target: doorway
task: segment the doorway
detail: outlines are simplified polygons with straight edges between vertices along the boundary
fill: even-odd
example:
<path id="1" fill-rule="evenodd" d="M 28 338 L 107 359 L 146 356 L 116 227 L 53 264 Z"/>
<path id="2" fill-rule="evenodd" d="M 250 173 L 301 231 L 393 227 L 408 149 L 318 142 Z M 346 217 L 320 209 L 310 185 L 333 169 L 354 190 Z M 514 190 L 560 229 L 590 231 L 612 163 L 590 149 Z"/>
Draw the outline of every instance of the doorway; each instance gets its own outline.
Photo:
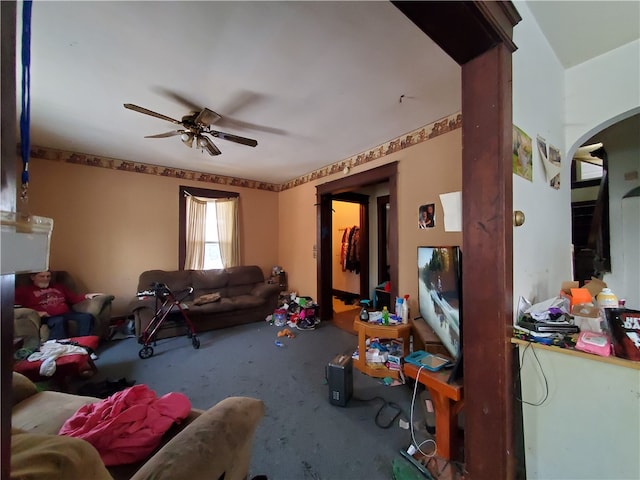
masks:
<path id="1" fill-rule="evenodd" d="M 389 232 L 398 232 L 393 226 L 397 224 L 396 211 L 396 191 L 397 161 L 392 163 L 338 180 L 317 186 L 317 197 L 319 225 L 317 242 L 319 246 L 317 262 L 318 282 L 318 301 L 321 318 L 333 318 L 333 292 L 332 283 L 334 263 L 332 257 L 333 233 L 338 226 L 333 226 L 332 200 L 344 198 L 347 193 L 362 188 L 386 182 L 389 184 L 389 206 L 386 210 Z M 397 288 L 397 234 L 391 234 L 388 239 L 386 252 L 389 264 L 389 275 L 392 288 Z M 367 270 L 361 276 L 361 296 L 369 293 L 369 262 L 368 241 L 361 243 L 365 246 L 367 261 L 361 266 Z M 361 235 L 368 239 L 369 235 L 369 226 L 368 215 L 361 213 Z M 391 299 L 396 294 L 392 290 Z"/>

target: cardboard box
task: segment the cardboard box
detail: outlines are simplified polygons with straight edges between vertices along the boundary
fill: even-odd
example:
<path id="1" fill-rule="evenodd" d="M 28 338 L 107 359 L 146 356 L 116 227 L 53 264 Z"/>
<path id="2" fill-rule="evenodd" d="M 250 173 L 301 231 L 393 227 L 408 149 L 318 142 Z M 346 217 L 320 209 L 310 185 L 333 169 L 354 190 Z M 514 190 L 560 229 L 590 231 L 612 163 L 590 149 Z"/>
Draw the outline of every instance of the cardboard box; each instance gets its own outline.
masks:
<path id="1" fill-rule="evenodd" d="M 594 303 L 594 299 L 596 296 L 602 289 L 607 287 L 606 283 L 596 278 L 592 277 L 590 281 L 586 283 L 583 287 L 579 287 L 579 282 L 575 281 L 566 281 L 561 283 L 560 296 L 570 300 L 570 306 L 582 304 L 590 304 Z"/>

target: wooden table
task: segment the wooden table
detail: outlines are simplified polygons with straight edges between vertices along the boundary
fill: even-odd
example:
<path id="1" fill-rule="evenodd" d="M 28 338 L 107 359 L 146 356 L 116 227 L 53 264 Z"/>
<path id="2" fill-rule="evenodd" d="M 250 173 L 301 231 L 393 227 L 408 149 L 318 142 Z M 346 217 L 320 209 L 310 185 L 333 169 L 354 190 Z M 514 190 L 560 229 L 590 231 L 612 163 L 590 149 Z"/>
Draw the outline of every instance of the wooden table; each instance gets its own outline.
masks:
<path id="1" fill-rule="evenodd" d="M 457 416 L 463 405 L 463 387 L 459 382 L 447 383 L 450 374 L 450 370 L 442 370 L 438 372 L 433 372 L 424 368 L 420 368 L 410 363 L 404 363 L 403 370 L 405 376 L 415 379 L 427 388 L 431 397 L 435 409 L 436 429 L 436 454 L 447 460 L 451 460 L 452 456 L 456 451 L 458 441 Z"/>
<path id="2" fill-rule="evenodd" d="M 397 379 L 400 377 L 400 371 L 387 369 L 383 364 L 381 368 L 376 368 L 367 364 L 366 359 L 366 337 L 377 337 L 381 339 L 401 339 L 403 342 L 403 358 L 409 354 L 410 325 L 406 324 L 392 325 L 384 325 L 365 322 L 356 317 L 353 327 L 358 334 L 358 349 L 359 357 L 353 364 L 357 369 L 366 374 L 375 377 L 391 377 Z"/>

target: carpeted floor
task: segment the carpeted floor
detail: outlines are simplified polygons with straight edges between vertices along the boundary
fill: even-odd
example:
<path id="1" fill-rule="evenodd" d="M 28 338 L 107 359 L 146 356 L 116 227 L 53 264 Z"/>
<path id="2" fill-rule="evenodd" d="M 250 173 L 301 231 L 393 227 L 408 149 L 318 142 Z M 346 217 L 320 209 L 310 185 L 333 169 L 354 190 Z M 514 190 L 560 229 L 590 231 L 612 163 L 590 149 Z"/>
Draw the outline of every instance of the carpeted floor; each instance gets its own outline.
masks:
<path id="1" fill-rule="evenodd" d="M 356 348 L 357 338 L 326 321 L 313 331 L 297 331 L 294 339 L 277 337 L 278 327 L 257 323 L 203 333 L 199 336 L 202 348 L 195 350 L 186 336 L 160 340 L 152 357 L 145 360 L 138 358 L 139 345 L 135 337 L 106 343 L 99 348 L 98 373 L 91 381 L 123 378 L 146 384 L 160 395 L 173 391 L 183 392 L 189 397 L 194 407 L 207 408 L 228 396 L 239 395 L 258 397 L 266 403 L 266 413 L 256 433 L 249 477 L 264 474 L 271 480 L 315 480 L 392 479 L 392 463 L 402 449 L 407 449 L 411 441 L 411 431 L 400 427 L 400 420 L 410 422 L 413 385 L 391 387 L 354 369 L 354 396 L 345 408 L 329 404 L 329 391 L 325 378 L 325 367 L 337 354 L 350 353 Z M 414 413 L 415 434 L 418 441 L 428 437 L 420 408 L 416 407 Z M 391 402 L 399 406 L 401 412 L 398 418 L 392 418 L 399 412 L 384 402 Z M 283 341 L 284 347 L 275 346 L 275 339 Z"/>

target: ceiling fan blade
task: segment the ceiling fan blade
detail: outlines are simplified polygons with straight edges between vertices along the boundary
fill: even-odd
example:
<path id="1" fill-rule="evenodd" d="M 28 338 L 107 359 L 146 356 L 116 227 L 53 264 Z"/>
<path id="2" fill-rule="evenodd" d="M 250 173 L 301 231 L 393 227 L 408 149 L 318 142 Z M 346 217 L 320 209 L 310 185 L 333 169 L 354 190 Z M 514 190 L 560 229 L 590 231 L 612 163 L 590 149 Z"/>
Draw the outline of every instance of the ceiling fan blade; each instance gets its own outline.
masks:
<path id="1" fill-rule="evenodd" d="M 177 102 L 180 103 L 186 107 L 191 111 L 198 112 L 203 108 L 194 102 L 186 97 L 178 93 L 163 87 L 156 87 L 154 90 L 159 93 L 166 96 L 171 98 Z"/>
<path id="2" fill-rule="evenodd" d="M 184 130 L 174 130 L 176 131 L 172 131 L 154 135 L 145 136 L 144 138 L 163 138 L 170 137 L 178 135 L 180 135 L 186 131 Z"/>
<path id="3" fill-rule="evenodd" d="M 212 141 L 207 137 L 201 134 L 198 139 L 198 145 L 207 150 L 210 155 L 214 156 L 219 155 L 222 153 Z"/>
<path id="4" fill-rule="evenodd" d="M 127 103 L 123 105 L 126 108 L 141 113 L 159 118 L 170 122 L 176 124 L 181 125 L 181 122 L 170 117 L 160 114 L 139 106 L 132 104 Z"/>
<path id="5" fill-rule="evenodd" d="M 265 126 L 249 122 L 247 122 L 226 116 L 223 116 L 218 123 L 219 126 L 230 127 L 234 129 L 259 131 L 279 135 L 284 135 L 287 133 L 285 130 L 274 127 Z"/>
<path id="6" fill-rule="evenodd" d="M 217 131 L 213 130 L 210 130 L 205 133 L 208 133 L 214 137 L 231 141 L 237 143 L 253 147 L 257 146 L 257 142 L 256 140 L 243 137 L 227 133 Z"/>
<path id="7" fill-rule="evenodd" d="M 194 120 L 195 124 L 200 124 L 208 126 L 212 125 L 221 119 L 221 115 L 205 107 L 201 111 L 198 115 Z"/>

